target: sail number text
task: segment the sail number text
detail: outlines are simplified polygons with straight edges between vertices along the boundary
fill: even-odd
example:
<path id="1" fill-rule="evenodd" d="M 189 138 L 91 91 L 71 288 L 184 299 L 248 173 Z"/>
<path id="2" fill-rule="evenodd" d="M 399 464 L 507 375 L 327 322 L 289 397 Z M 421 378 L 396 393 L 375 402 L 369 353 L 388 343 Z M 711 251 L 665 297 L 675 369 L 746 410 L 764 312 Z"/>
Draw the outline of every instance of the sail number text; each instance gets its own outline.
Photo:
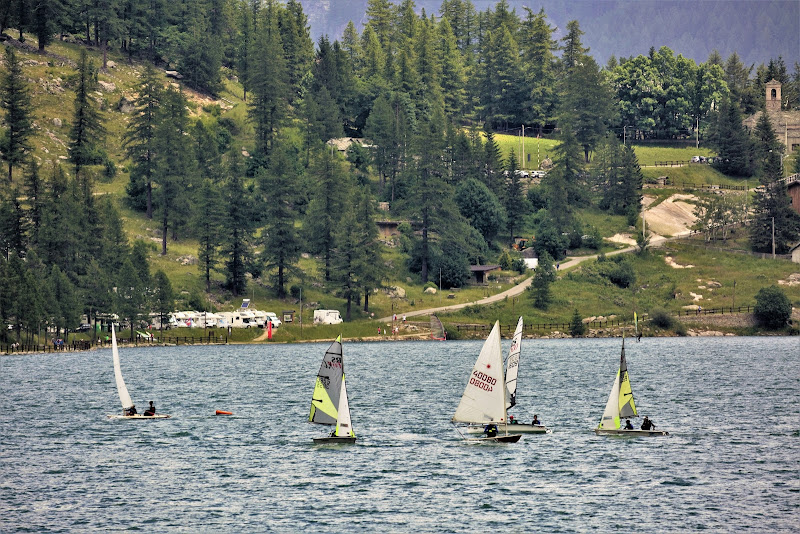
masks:
<path id="1" fill-rule="evenodd" d="M 342 366 L 342 358 L 340 357 L 334 357 L 329 361 L 325 361 L 324 363 L 325 367 L 329 369 L 332 368 L 341 368 Z"/>
<path id="2" fill-rule="evenodd" d="M 470 379 L 470 384 L 489 392 L 493 391 L 493 386 L 497 384 L 497 379 L 494 378 L 476 370 L 474 370 L 472 376 Z"/>

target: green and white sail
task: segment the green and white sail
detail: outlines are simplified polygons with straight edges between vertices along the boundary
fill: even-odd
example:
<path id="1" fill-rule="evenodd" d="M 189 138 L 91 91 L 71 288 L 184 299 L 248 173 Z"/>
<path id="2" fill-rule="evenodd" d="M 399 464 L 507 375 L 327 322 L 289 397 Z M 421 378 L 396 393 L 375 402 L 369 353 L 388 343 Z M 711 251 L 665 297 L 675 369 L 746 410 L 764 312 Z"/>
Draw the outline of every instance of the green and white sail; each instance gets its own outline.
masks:
<path id="1" fill-rule="evenodd" d="M 521 343 L 523 327 L 523 319 L 521 315 L 519 319 L 512 341 L 508 357 L 506 361 L 506 376 L 505 381 L 507 394 L 506 409 L 510 408 L 516 405 L 516 400 L 517 382 L 521 349 Z"/>
<path id="2" fill-rule="evenodd" d="M 623 341 L 619 368 L 601 420 L 598 426 L 599 429 L 619 429 L 621 426 L 621 419 L 638 416 L 630 383 L 625 355 L 624 342 L 624 336 Z"/>
<path id="3" fill-rule="evenodd" d="M 470 375 L 468 382 L 452 421 L 466 423 L 506 423 L 506 392 L 499 324 L 497 321 L 484 344 Z"/>
<path id="4" fill-rule="evenodd" d="M 313 423 L 322 424 L 331 426 L 336 425 L 335 436 L 349 435 L 354 436 L 351 423 L 349 407 L 346 391 L 341 338 L 341 334 L 330 346 L 325 354 L 318 373 L 312 398 L 309 421 Z"/>
<path id="5" fill-rule="evenodd" d="M 119 396 L 123 409 L 127 410 L 133 406 L 133 403 L 123 379 L 121 371 L 119 353 L 113 322 L 112 323 L 111 327 L 112 349 L 112 354 L 115 379 Z"/>

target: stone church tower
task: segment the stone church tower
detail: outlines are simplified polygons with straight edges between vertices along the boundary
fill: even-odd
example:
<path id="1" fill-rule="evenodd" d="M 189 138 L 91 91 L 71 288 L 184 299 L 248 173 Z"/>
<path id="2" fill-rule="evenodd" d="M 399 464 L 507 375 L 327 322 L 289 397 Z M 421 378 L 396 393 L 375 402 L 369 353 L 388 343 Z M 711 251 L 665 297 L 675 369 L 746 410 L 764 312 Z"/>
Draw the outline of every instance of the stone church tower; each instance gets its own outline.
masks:
<path id="1" fill-rule="evenodd" d="M 766 108 L 768 112 L 777 111 L 781 111 L 781 83 L 773 79 L 766 83 Z"/>

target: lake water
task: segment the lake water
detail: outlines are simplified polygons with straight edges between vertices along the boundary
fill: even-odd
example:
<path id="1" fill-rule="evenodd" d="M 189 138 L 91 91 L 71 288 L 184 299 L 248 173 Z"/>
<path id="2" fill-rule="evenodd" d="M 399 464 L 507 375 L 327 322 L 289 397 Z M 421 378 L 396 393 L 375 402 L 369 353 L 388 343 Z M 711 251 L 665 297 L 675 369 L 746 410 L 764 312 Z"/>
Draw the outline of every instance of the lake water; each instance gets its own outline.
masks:
<path id="1" fill-rule="evenodd" d="M 121 349 L 123 375 L 140 413 L 150 400 L 173 419 L 144 421 L 109 420 L 105 415 L 120 412 L 109 349 L 82 353 L 0 357 L 0 531 L 84 531 L 88 530 L 336 532 L 575 531 L 599 530 L 656 531 L 797 531 L 800 526 L 800 339 L 783 337 L 659 338 L 626 343 L 626 355 L 638 410 L 673 435 L 660 438 L 597 437 L 592 431 L 600 417 L 618 367 L 619 339 L 524 340 L 517 406 L 511 411 L 527 423 L 536 412 L 554 433 L 524 436 L 518 444 L 465 444 L 449 423 L 482 343 L 476 341 L 343 343 L 353 422 L 359 441 L 353 446 L 314 446 L 311 437 L 326 435 L 328 428 L 306 423 L 316 373 L 328 343 Z M 233 411 L 235 416 L 214 416 L 216 409 Z"/>

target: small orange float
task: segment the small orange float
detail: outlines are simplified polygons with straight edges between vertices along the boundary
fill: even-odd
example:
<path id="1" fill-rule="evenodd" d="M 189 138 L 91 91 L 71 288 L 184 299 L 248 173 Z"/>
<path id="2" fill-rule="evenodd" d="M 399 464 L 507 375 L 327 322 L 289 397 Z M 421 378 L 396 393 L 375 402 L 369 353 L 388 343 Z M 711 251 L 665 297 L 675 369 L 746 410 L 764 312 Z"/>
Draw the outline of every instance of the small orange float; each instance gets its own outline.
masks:
<path id="1" fill-rule="evenodd" d="M 216 415 L 232 415 L 232 412 L 228 411 L 218 410 L 216 410 Z"/>

